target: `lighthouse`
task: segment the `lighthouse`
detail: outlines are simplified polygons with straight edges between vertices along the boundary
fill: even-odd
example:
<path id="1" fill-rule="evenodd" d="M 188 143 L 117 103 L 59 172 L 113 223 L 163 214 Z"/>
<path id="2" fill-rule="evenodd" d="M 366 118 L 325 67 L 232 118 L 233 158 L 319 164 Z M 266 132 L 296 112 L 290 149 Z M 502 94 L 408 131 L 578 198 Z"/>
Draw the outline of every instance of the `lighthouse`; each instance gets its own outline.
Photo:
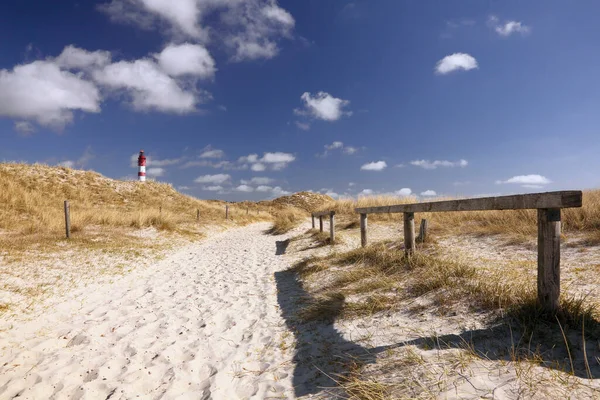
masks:
<path id="1" fill-rule="evenodd" d="M 138 174 L 138 181 L 141 182 L 145 182 L 146 180 L 146 157 L 144 154 L 144 150 L 141 150 L 139 154 L 138 161 L 138 169 L 139 167 Z"/>

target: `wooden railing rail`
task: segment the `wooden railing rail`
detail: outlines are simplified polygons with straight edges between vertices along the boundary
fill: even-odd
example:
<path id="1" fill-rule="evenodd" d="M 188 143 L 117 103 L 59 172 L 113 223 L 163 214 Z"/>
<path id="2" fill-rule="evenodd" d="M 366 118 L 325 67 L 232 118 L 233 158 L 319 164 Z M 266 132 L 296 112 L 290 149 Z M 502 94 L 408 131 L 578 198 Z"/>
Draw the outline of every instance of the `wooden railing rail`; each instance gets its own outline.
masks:
<path id="1" fill-rule="evenodd" d="M 538 209 L 538 299 L 541 305 L 554 313 L 558 308 L 560 292 L 560 245 L 561 223 L 561 208 L 582 207 L 582 191 L 559 191 L 552 192 L 456 200 L 452 200 L 373 207 L 356 208 L 355 210 L 360 216 L 361 243 L 363 247 L 367 245 L 367 215 L 375 213 L 404 213 L 404 234 L 405 252 L 409 257 L 415 250 L 416 242 L 415 237 L 414 212 L 441 212 Z"/>

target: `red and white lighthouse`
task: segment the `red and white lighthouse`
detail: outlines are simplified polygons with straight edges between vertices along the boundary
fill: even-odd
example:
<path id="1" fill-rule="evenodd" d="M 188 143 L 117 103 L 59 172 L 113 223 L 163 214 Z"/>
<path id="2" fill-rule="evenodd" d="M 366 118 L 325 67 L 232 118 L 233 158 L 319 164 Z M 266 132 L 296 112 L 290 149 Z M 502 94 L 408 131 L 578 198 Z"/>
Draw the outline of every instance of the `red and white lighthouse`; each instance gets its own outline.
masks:
<path id="1" fill-rule="evenodd" d="M 138 161 L 138 169 L 139 167 L 138 174 L 138 178 L 139 182 L 145 182 L 146 180 L 146 157 L 144 154 L 144 150 L 141 150 L 139 154 Z"/>

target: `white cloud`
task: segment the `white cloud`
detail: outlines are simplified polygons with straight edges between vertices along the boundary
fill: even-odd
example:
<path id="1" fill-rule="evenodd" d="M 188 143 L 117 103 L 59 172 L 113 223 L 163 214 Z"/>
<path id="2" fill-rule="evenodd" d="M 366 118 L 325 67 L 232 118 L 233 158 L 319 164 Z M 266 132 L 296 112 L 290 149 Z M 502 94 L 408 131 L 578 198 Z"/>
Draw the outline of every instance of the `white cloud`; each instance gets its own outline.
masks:
<path id="1" fill-rule="evenodd" d="M 74 168 L 75 166 L 75 162 L 71 160 L 67 160 L 60 162 L 56 165 L 68 168 Z"/>
<path id="2" fill-rule="evenodd" d="M 355 186 L 355 183 L 353 182 L 349 182 L 348 186 L 351 187 Z"/>
<path id="3" fill-rule="evenodd" d="M 207 175 L 201 176 L 195 179 L 194 182 L 199 183 L 205 183 L 222 184 L 230 180 L 231 176 L 228 174 L 216 174 L 214 175 Z"/>
<path id="4" fill-rule="evenodd" d="M 334 150 L 341 150 L 344 154 L 351 155 L 356 154 L 354 153 L 358 152 L 358 148 L 353 147 L 344 145 L 344 143 L 340 141 L 335 141 L 331 144 L 327 145 L 324 146 L 324 151 L 325 152 L 316 154 L 317 157 L 325 158 L 326 157 Z"/>
<path id="5" fill-rule="evenodd" d="M 101 69 L 94 71 L 93 76 L 96 81 L 109 88 L 116 90 L 124 90 L 129 94 L 133 109 L 140 111 L 146 111 L 153 110 L 180 114 L 189 113 L 195 111 L 196 104 L 199 100 L 194 92 L 183 89 L 176 80 L 166 74 L 152 59 L 141 59 L 132 62 L 122 61 L 108 65 Z"/>
<path id="6" fill-rule="evenodd" d="M 432 162 L 428 160 L 416 160 L 410 162 L 412 165 L 431 170 L 440 167 L 448 168 L 459 167 L 463 168 L 468 166 L 468 161 L 463 159 L 455 162 L 444 160 L 436 160 Z"/>
<path id="7" fill-rule="evenodd" d="M 243 163 L 254 163 L 258 162 L 258 155 L 256 154 L 249 154 L 251 155 L 240 157 L 238 160 L 238 162 Z"/>
<path id="8" fill-rule="evenodd" d="M 258 192 L 270 192 L 272 196 L 276 197 L 277 196 L 289 195 L 291 193 L 288 191 L 284 191 L 281 187 L 277 186 L 278 187 L 273 187 L 265 185 L 261 185 L 256 188 L 257 193 Z"/>
<path id="9" fill-rule="evenodd" d="M 206 48 L 200 45 L 188 43 L 179 45 L 171 44 L 164 48 L 161 53 L 155 56 L 161 68 L 169 75 L 175 77 L 183 76 L 187 75 L 196 76 L 200 78 L 213 78 L 216 71 L 215 62 Z"/>
<path id="10" fill-rule="evenodd" d="M 261 185 L 256 188 L 257 193 L 258 192 L 267 192 L 272 191 L 273 187 L 265 185 Z"/>
<path id="11" fill-rule="evenodd" d="M 520 184 L 524 187 L 532 187 L 531 185 L 535 185 L 534 187 L 541 187 L 542 185 L 546 185 L 552 183 L 552 181 L 545 177 L 541 175 L 537 174 L 532 174 L 528 175 L 523 175 L 515 176 L 506 180 L 502 181 L 500 180 L 496 181 L 496 184 Z"/>
<path id="12" fill-rule="evenodd" d="M 54 61 L 59 67 L 69 69 L 86 69 L 92 67 L 101 67 L 111 63 L 111 53 L 107 51 L 94 51 L 92 52 L 69 45 L 64 48 L 62 52 Z"/>
<path id="13" fill-rule="evenodd" d="M 14 124 L 14 129 L 22 135 L 24 136 L 28 136 L 34 132 L 35 132 L 35 127 L 30 122 L 26 121 L 16 121 Z"/>
<path id="14" fill-rule="evenodd" d="M 394 192 L 394 193 L 399 196 L 404 197 L 409 196 L 412 194 L 412 190 L 409 188 L 403 188 L 401 189 Z"/>
<path id="15" fill-rule="evenodd" d="M 488 25 L 497 33 L 501 36 L 506 37 L 510 36 L 514 33 L 519 33 L 523 35 L 530 33 L 531 29 L 530 27 L 523 24 L 521 22 L 512 20 L 501 23 L 497 17 L 492 15 L 488 20 Z"/>
<path id="16" fill-rule="evenodd" d="M 264 164 L 260 163 L 255 163 L 257 164 L 252 164 L 251 169 L 252 171 L 261 172 L 266 170 L 266 166 Z"/>
<path id="17" fill-rule="evenodd" d="M 428 197 L 432 196 L 436 196 L 438 194 L 433 190 L 427 190 L 423 192 L 421 192 L 421 196 L 428 196 Z"/>
<path id="18" fill-rule="evenodd" d="M 290 37 L 295 24 L 294 19 L 290 13 L 278 6 L 276 0 L 176 0 L 113 0 L 109 3 L 97 7 L 114 21 L 134 24 L 146 29 L 151 29 L 157 26 L 157 22 L 166 22 L 169 27 L 169 35 L 177 37 L 188 37 L 204 43 L 215 39 L 224 44 L 231 54 L 232 61 L 254 60 L 261 58 L 272 58 L 279 53 L 278 42 L 280 38 Z"/>
<path id="19" fill-rule="evenodd" d="M 241 185 L 235 188 L 236 191 L 245 192 L 253 192 L 254 190 L 254 188 L 250 186 L 246 185 Z"/>
<path id="20" fill-rule="evenodd" d="M 242 184 L 264 185 L 268 185 L 274 181 L 274 179 L 266 177 L 253 177 L 250 181 L 242 180 Z"/>
<path id="21" fill-rule="evenodd" d="M 217 159 L 222 158 L 226 155 L 225 154 L 223 150 L 215 149 L 207 149 L 200 154 L 199 158 L 215 158 Z"/>
<path id="22" fill-rule="evenodd" d="M 154 167 L 156 168 L 148 168 L 146 172 L 147 172 L 147 175 L 152 176 L 162 176 L 165 174 L 166 170 L 164 168 L 160 168 Z"/>
<path id="23" fill-rule="evenodd" d="M 310 128 L 310 123 L 306 123 L 298 121 L 295 121 L 296 126 L 300 129 L 303 130 L 308 131 Z"/>
<path id="24" fill-rule="evenodd" d="M 288 153 L 277 152 L 273 153 L 264 153 L 263 158 L 262 156 L 261 162 L 268 163 L 286 163 L 286 164 L 294 161 L 295 160 L 295 156 Z"/>
<path id="25" fill-rule="evenodd" d="M 386 168 L 388 164 L 384 161 L 376 161 L 378 162 L 373 162 L 365 164 L 361 166 L 361 170 L 374 171 L 380 171 Z"/>
<path id="26" fill-rule="evenodd" d="M 345 154 L 352 155 L 358 152 L 358 148 L 350 146 L 345 146 L 347 147 L 344 147 L 343 151 Z"/>
<path id="27" fill-rule="evenodd" d="M 358 194 L 361 195 L 371 195 L 375 192 L 371 189 L 364 189 Z"/>
<path id="28" fill-rule="evenodd" d="M 301 98 L 304 102 L 304 109 L 294 109 L 295 114 L 300 115 L 307 115 L 317 119 L 328 121 L 335 121 L 344 116 L 351 116 L 352 112 L 342 110 L 350 103 L 349 101 L 334 97 L 328 93 L 324 92 L 319 92 L 313 97 L 308 91 L 302 94 Z"/>
<path id="29" fill-rule="evenodd" d="M 222 186 L 218 185 L 214 185 L 212 186 L 208 186 L 202 187 L 202 190 L 210 191 L 214 191 L 219 192 L 223 191 L 224 188 Z"/>
<path id="30" fill-rule="evenodd" d="M 42 125 L 60 129 L 73 120 L 73 111 L 77 110 L 94 113 L 100 112 L 100 104 L 101 98 L 98 88 L 92 83 L 85 80 L 80 75 L 62 70 L 54 63 L 50 61 L 36 61 L 29 64 L 15 66 L 12 71 L 4 69 L 0 70 L 0 116 L 26 120 L 33 120 Z"/>
<path id="31" fill-rule="evenodd" d="M 437 74 L 443 75 L 461 69 L 466 71 L 478 68 L 478 64 L 475 58 L 468 54 L 464 53 L 455 53 L 445 57 L 438 62 L 435 69 Z"/>
<path id="32" fill-rule="evenodd" d="M 196 0 L 112 0 L 111 2 L 99 5 L 98 9 L 106 13 L 112 20 L 117 22 L 132 23 L 147 29 L 152 28 L 157 19 L 169 23 L 172 30 L 176 33 L 199 39 L 208 39 L 208 33 L 199 26 L 198 21 L 201 14 L 201 3 Z"/>

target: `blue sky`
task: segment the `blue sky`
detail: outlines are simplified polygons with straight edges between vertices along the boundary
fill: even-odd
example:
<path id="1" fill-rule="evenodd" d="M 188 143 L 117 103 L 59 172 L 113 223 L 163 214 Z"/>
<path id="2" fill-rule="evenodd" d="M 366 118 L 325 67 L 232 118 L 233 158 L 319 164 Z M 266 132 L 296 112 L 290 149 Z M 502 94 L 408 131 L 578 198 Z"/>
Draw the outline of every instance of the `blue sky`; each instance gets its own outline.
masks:
<path id="1" fill-rule="evenodd" d="M 261 199 L 306 189 L 344 195 L 386 193 L 427 195 L 474 195 L 592 188 L 600 186 L 600 140 L 599 25 L 600 3 L 593 1 L 479 1 L 215 0 L 145 0 L 61 1 L 5 0 L 0 6 L 0 136 L 0 159 L 65 165 L 94 170 L 113 178 L 135 177 L 137 171 L 130 160 L 142 147 L 150 157 L 148 169 L 157 180 L 168 182 L 193 196 L 231 200 Z"/>

